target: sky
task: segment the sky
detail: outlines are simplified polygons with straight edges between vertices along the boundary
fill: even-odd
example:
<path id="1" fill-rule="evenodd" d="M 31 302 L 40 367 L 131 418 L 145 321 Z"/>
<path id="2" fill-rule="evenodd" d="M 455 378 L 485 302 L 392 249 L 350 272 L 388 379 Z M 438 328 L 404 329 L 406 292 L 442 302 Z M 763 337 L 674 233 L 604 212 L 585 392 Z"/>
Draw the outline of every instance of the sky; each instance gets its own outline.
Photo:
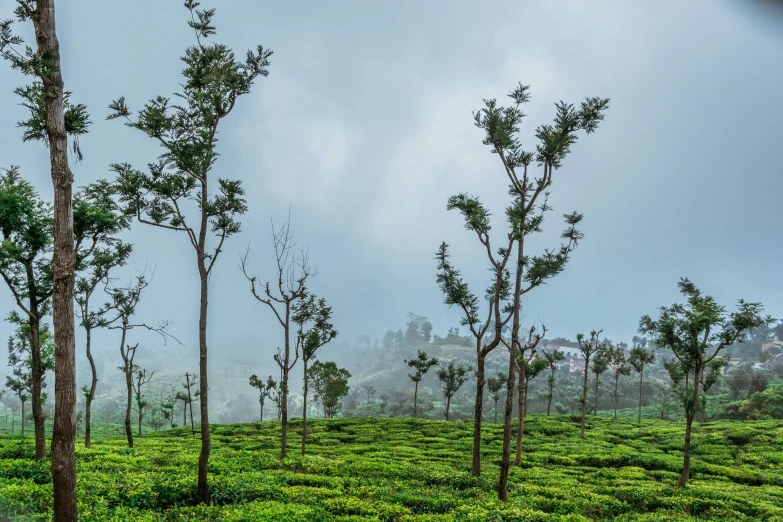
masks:
<path id="1" fill-rule="evenodd" d="M 442 240 L 451 245 L 454 263 L 479 293 L 487 285 L 486 256 L 457 213 L 445 210 L 448 197 L 461 191 L 479 196 L 494 213 L 494 233 L 503 234 L 507 184 L 498 158 L 489 152 L 471 116 L 490 97 L 507 104 L 506 95 L 520 82 L 531 85 L 532 98 L 520 137 L 531 148 L 536 126 L 551 122 L 556 101 L 579 102 L 589 95 L 612 98 L 605 120 L 595 134 L 581 137 L 555 177 L 544 234 L 534 242 L 537 249 L 558 246 L 562 213 L 582 212 L 584 237 L 563 274 L 523 297 L 525 325 L 543 321 L 552 336 L 570 337 L 599 328 L 612 340 L 629 342 L 641 316 L 680 300 L 676 283 L 683 276 L 729 306 L 739 298 L 762 302 L 771 315 L 782 318 L 783 149 L 780 145 L 780 123 L 783 119 L 783 20 L 772 4 L 702 0 L 646 2 L 516 1 L 254 2 L 224 0 L 203 5 L 216 8 L 217 41 L 229 45 L 240 55 L 259 44 L 274 50 L 268 78 L 261 78 L 220 127 L 219 159 L 212 175 L 243 180 L 249 207 L 239 234 L 229 239 L 211 280 L 209 341 L 218 353 L 240 343 L 266 353 L 281 343 L 282 333 L 270 311 L 254 300 L 238 266 L 240 254 L 250 247 L 250 268 L 262 281 L 275 278 L 269 219 L 281 224 L 290 212 L 292 229 L 319 271 L 309 287 L 333 306 L 335 326 L 344 340 L 365 333 L 380 339 L 387 328 L 403 328 L 408 311 L 428 317 L 439 336 L 459 323 L 459 311 L 447 307 L 436 284 L 434 252 Z M 86 103 L 93 119 L 92 131 L 80 140 L 85 161 L 72 165 L 77 185 L 112 176 L 108 164 L 125 161 L 142 168 L 160 152 L 150 139 L 116 121 L 106 121 L 108 103 L 123 95 L 133 110 L 152 97 L 177 92 L 182 67 L 179 57 L 195 40 L 182 2 L 83 0 L 58 4 L 57 20 L 65 84 L 75 102 Z M 137 224 L 124 237 L 135 245 L 130 262 L 118 275 L 124 281 L 146 266 L 156 272 L 137 315 L 141 321 L 167 320 L 182 344 L 158 348 L 195 354 L 197 347 L 198 290 L 195 256 L 184 235 Z M 42 143 L 22 143 L 15 123 L 26 115 L 12 89 L 28 81 L 5 64 L 0 72 L 0 167 L 18 165 L 46 199 L 52 199 L 47 154 Z M 0 312 L 4 317 L 14 306 L 7 288 L 0 288 Z M 11 334 L 10 324 L 0 322 L 0 338 Z M 10 17 L 10 2 L 3 1 L 0 17 Z"/>

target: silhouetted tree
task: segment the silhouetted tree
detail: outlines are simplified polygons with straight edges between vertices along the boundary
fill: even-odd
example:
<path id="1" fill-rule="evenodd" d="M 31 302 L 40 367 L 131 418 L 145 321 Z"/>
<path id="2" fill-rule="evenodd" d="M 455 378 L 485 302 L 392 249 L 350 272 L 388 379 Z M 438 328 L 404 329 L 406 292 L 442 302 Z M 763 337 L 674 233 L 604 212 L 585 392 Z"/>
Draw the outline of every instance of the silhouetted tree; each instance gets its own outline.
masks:
<path id="1" fill-rule="evenodd" d="M 494 422 L 497 423 L 497 415 L 498 411 L 497 408 L 500 397 L 500 392 L 507 379 L 507 375 L 502 372 L 498 372 L 497 376 L 488 378 L 487 386 L 494 404 Z"/>
<path id="2" fill-rule="evenodd" d="M 527 405 L 528 389 L 530 381 L 541 373 L 547 366 L 546 361 L 536 355 L 536 351 L 532 349 L 529 356 L 525 357 L 525 350 L 519 350 L 518 355 L 527 358 L 519 360 L 517 366 L 519 373 L 518 398 L 518 424 L 517 437 L 516 456 L 515 461 L 516 465 L 521 465 L 523 447 L 524 425 L 524 420 L 527 413 Z M 534 332 L 531 329 L 531 338 Z"/>
<path id="3" fill-rule="evenodd" d="M 561 102 L 556 105 L 556 116 L 553 124 L 540 126 L 536 131 L 537 144 L 535 152 L 524 151 L 517 136 L 524 114 L 520 107 L 530 99 L 529 87 L 520 84 L 509 96 L 513 101 L 513 107 L 500 107 L 495 99 L 485 100 L 485 106 L 474 114 L 475 124 L 485 132 L 484 143 L 501 161 L 504 175 L 510 183 L 509 192 L 512 200 L 506 210 L 510 227 L 508 248 L 504 246 L 497 254 L 507 259 L 516 245 L 516 258 L 513 264 L 514 280 L 511 292 L 511 304 L 512 316 L 506 406 L 504 421 L 504 438 L 498 486 L 499 500 L 507 500 L 508 474 L 510 463 L 513 399 L 517 353 L 521 348 L 520 334 L 521 318 L 521 296 L 563 271 L 572 252 L 582 235 L 576 228 L 583 216 L 575 212 L 564 216 L 567 228 L 562 235 L 565 243 L 555 250 L 546 250 L 540 255 L 534 256 L 526 249 L 528 236 L 541 232 L 545 213 L 551 209 L 547 201 L 555 170 L 559 169 L 577 139 L 577 132 L 593 133 L 608 106 L 608 99 L 588 98 L 577 110 L 573 105 Z M 537 178 L 527 168 L 534 162 L 543 167 L 542 175 Z M 476 208 L 475 198 L 463 197 L 464 203 Z M 473 210 L 470 214 L 480 219 L 488 213 Z"/>
<path id="4" fill-rule="evenodd" d="M 195 438 L 195 431 L 193 410 L 192 406 L 193 402 L 199 398 L 200 394 L 200 389 L 192 390 L 192 388 L 196 387 L 198 382 L 198 378 L 196 375 L 185 372 L 185 381 L 182 385 L 186 392 L 185 396 L 187 400 L 186 406 L 189 410 L 192 435 Z"/>
<path id="5" fill-rule="evenodd" d="M 142 430 L 143 410 L 148 404 L 148 402 L 142 393 L 142 387 L 150 382 L 154 376 L 155 370 L 147 374 L 147 370 L 136 365 L 134 366 L 135 374 L 132 383 L 133 390 L 135 397 L 137 407 L 138 425 L 138 435 L 141 436 Z M 135 346 L 133 352 L 135 353 Z"/>
<path id="6" fill-rule="evenodd" d="M 249 382 L 250 386 L 259 389 L 260 418 L 260 422 L 263 422 L 263 413 L 265 401 L 273 392 L 277 385 L 271 375 L 268 378 L 266 382 L 258 378 L 256 374 L 250 375 Z"/>
<path id="7" fill-rule="evenodd" d="M 451 401 L 454 395 L 467 380 L 471 368 L 460 365 L 456 367 L 452 361 L 446 368 L 441 368 L 437 373 L 438 378 L 443 384 L 442 390 L 446 399 L 445 416 L 446 420 L 449 421 L 449 416 Z"/>
<path id="8" fill-rule="evenodd" d="M 550 415 L 552 399 L 553 399 L 555 384 L 555 372 L 557 369 L 557 364 L 565 358 L 563 353 L 555 350 L 550 352 L 546 351 L 542 354 L 545 360 L 548 368 L 551 372 L 547 379 L 547 416 Z"/>
<path id="9" fill-rule="evenodd" d="M 685 385 L 684 402 L 686 419 L 685 442 L 683 456 L 684 462 L 678 485 L 683 488 L 688 480 L 690 469 L 690 453 L 692 426 L 699 403 L 699 387 L 704 377 L 704 372 L 726 346 L 743 342 L 748 331 L 759 326 L 772 324 L 773 318 L 762 315 L 763 309 L 761 303 L 749 303 L 739 299 L 736 312 L 729 313 L 710 296 L 702 294 L 694 284 L 687 279 L 681 279 L 678 284 L 680 291 L 687 299 L 687 304 L 675 304 L 669 307 L 662 307 L 658 319 L 654 320 L 649 316 L 644 316 L 640 322 L 640 332 L 655 335 L 655 346 L 672 350 L 676 359 L 686 370 L 686 374 L 692 373 L 691 385 Z"/>
<path id="10" fill-rule="evenodd" d="M 389 349 L 395 344 L 395 335 L 393 331 L 391 330 L 387 330 L 386 334 L 384 336 L 383 340 L 383 344 L 384 348 Z"/>
<path id="11" fill-rule="evenodd" d="M 634 346 L 631 351 L 628 362 L 639 375 L 639 395 L 638 418 L 638 424 L 641 425 L 641 412 L 643 397 L 643 374 L 645 366 L 652 364 L 655 360 L 655 353 L 644 348 L 647 340 L 641 339 L 638 345 Z"/>
<path id="12" fill-rule="evenodd" d="M 417 350 L 418 355 L 416 359 L 408 360 L 404 361 L 408 366 L 416 370 L 414 374 L 408 374 L 408 377 L 415 383 L 414 400 L 414 418 L 417 418 L 417 403 L 418 387 L 425 374 L 434 366 L 439 364 L 438 358 L 429 358 L 426 352 L 419 350 Z"/>
<path id="13" fill-rule="evenodd" d="M 251 285 L 251 292 L 258 301 L 265 304 L 271 309 L 284 331 L 284 345 L 282 351 L 278 346 L 278 353 L 273 357 L 281 370 L 280 389 L 281 396 L 280 400 L 282 428 L 281 441 L 281 456 L 285 457 L 287 453 L 288 429 L 288 401 L 289 393 L 288 384 L 289 374 L 300 357 L 299 345 L 295 342 L 293 358 L 291 353 L 292 313 L 297 302 L 305 298 L 308 294 L 306 287 L 307 278 L 318 273 L 310 269 L 307 251 L 301 249 L 299 254 L 292 252 L 295 247 L 293 234 L 290 230 L 290 216 L 278 231 L 272 222 L 272 235 L 276 259 L 277 275 L 276 288 L 273 292 L 269 282 L 265 284 L 262 295 L 256 285 L 258 277 L 249 275 L 247 265 L 249 248 L 240 261 L 241 270 Z"/>
<path id="14" fill-rule="evenodd" d="M 25 420 L 25 405 L 32 397 L 33 380 L 31 339 L 32 333 L 28 324 L 12 320 L 12 323 L 17 325 L 13 335 L 8 338 L 8 365 L 11 369 L 11 375 L 6 375 L 6 387 L 17 397 L 21 404 L 22 419 L 21 430 L 24 436 Z M 46 323 L 39 325 L 38 339 L 40 354 L 40 367 L 42 372 L 51 371 L 54 365 L 54 347 L 52 334 Z M 38 401 L 43 402 L 47 395 L 41 391 Z M 43 380 L 40 387 L 45 388 L 47 384 Z"/>
<path id="15" fill-rule="evenodd" d="M 163 96 L 154 97 L 133 119 L 123 97 L 109 105 L 113 112 L 108 119 L 125 118 L 127 126 L 139 130 L 157 142 L 164 151 L 157 162 L 150 163 L 148 172 L 137 170 L 125 163 L 111 166 L 118 175 L 117 183 L 128 214 L 135 216 L 140 222 L 166 229 L 185 232 L 193 249 L 199 276 L 200 299 L 199 316 L 199 363 L 201 414 L 201 449 L 198 466 L 198 499 L 200 503 L 208 503 L 207 471 L 211 445 L 209 426 L 207 324 L 209 279 L 226 239 L 240 231 L 239 216 L 245 213 L 247 208 L 241 181 L 217 178 L 217 194 L 209 181 L 217 158 L 218 126 L 234 109 L 238 98 L 248 93 L 258 76 L 267 76 L 271 51 L 260 46 L 254 51 L 248 51 L 244 61 L 238 61 L 230 47 L 219 44 L 207 45 L 204 40 L 217 33 L 212 21 L 215 10 L 198 10 L 199 1 L 185 0 L 185 6 L 192 15 L 188 25 L 195 31 L 196 44 L 185 50 L 182 89 L 175 104 Z M 193 213 L 188 215 L 185 206 L 189 200 L 195 202 Z M 215 236 L 216 245 L 208 245 L 209 231 Z"/>
<path id="16" fill-rule="evenodd" d="M 134 442 L 131 425 L 131 413 L 133 397 L 133 378 L 139 368 L 134 362 L 139 343 L 132 345 L 127 342 L 128 332 L 136 328 L 143 328 L 160 334 L 164 340 L 171 336 L 167 331 L 169 322 L 163 322 L 157 326 L 150 326 L 144 323 L 135 323 L 130 320 L 136 314 L 136 308 L 141 299 L 143 293 L 149 283 L 144 274 L 139 274 L 134 283 L 124 288 L 105 288 L 112 301 L 106 304 L 100 325 L 112 330 L 117 330 L 121 331 L 120 352 L 123 364 L 118 369 L 124 373 L 127 394 L 125 418 L 125 431 L 129 449 L 133 447 Z"/>
<path id="17" fill-rule="evenodd" d="M 593 362 L 591 368 L 592 373 L 595 375 L 594 410 L 594 415 L 598 416 L 599 385 L 600 383 L 600 376 L 609 369 L 609 366 L 611 358 L 610 350 L 612 349 L 612 344 L 610 340 L 606 339 L 599 345 L 599 349 L 593 358 Z"/>
<path id="18" fill-rule="evenodd" d="M 588 378 L 591 360 L 596 356 L 601 346 L 598 341 L 598 337 L 603 330 L 597 331 L 593 330 L 589 339 L 585 340 L 584 335 L 580 333 L 577 337 L 579 348 L 582 353 L 584 360 L 583 378 L 582 395 L 580 399 L 582 406 L 581 411 L 580 438 L 584 438 L 585 422 L 587 403 Z"/>
<path id="19" fill-rule="evenodd" d="M 612 370 L 614 377 L 614 419 L 616 420 L 617 416 L 619 379 L 621 375 L 629 376 L 631 372 L 631 366 L 626 358 L 624 347 L 619 345 L 614 347 L 609 347 L 606 358 L 608 366 Z"/>

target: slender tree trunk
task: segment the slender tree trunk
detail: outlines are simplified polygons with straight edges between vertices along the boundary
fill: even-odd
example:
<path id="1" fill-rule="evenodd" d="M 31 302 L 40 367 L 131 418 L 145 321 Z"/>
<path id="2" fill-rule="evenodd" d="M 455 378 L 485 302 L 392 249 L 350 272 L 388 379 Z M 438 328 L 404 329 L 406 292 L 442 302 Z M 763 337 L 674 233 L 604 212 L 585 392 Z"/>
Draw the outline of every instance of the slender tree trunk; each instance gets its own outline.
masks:
<path id="1" fill-rule="evenodd" d="M 683 469 L 679 478 L 678 487 L 685 487 L 689 478 L 690 468 L 691 467 L 690 460 L 692 425 L 698 408 L 699 384 L 701 375 L 701 368 L 696 368 L 694 379 L 694 387 L 692 401 L 689 407 L 686 407 L 686 423 L 685 440 L 683 456 Z"/>
<path id="2" fill-rule="evenodd" d="M 35 447 L 35 458 L 42 459 L 46 457 L 45 422 L 45 415 L 43 410 L 41 397 L 43 374 L 41 357 L 40 334 L 40 326 L 38 309 L 31 297 L 31 313 L 29 316 L 31 359 L 31 398 L 34 423 Z M 32 270 L 30 270 L 29 279 L 33 287 Z"/>
<path id="3" fill-rule="evenodd" d="M 281 406 L 281 457 L 287 457 L 288 419 L 288 384 L 290 353 L 289 326 L 290 322 L 290 303 L 286 301 L 286 313 L 284 333 L 285 333 L 285 343 L 284 364 L 282 370 L 282 374 L 281 393 L 282 397 Z"/>
<path id="4" fill-rule="evenodd" d="M 23 437 L 25 433 L 25 401 L 23 401 L 22 404 L 22 417 L 21 422 L 22 420 L 21 429 L 21 433 Z"/>
<path id="5" fill-rule="evenodd" d="M 11 415 L 12 421 L 12 434 L 15 434 L 15 413 L 12 409 Z"/>
<path id="6" fill-rule="evenodd" d="M 501 458 L 500 474 L 498 484 L 498 499 L 506 502 L 508 494 L 508 473 L 510 465 L 511 443 L 511 428 L 513 409 L 513 401 L 516 369 L 515 365 L 516 353 L 516 345 L 512 343 L 509 353 L 509 363 L 506 400 L 504 415 L 504 427 L 503 446 Z"/>
<path id="7" fill-rule="evenodd" d="M 643 371 L 640 372 L 639 396 L 638 419 L 638 424 L 640 427 L 641 423 L 641 414 L 643 394 Z"/>
<path id="8" fill-rule="evenodd" d="M 618 393 L 619 377 L 617 373 L 615 373 L 615 378 L 614 399 L 614 420 L 618 419 L 617 418 L 618 400 Z"/>
<path id="9" fill-rule="evenodd" d="M 131 419 L 132 399 L 132 377 L 131 370 L 127 361 L 125 362 L 125 370 L 127 393 L 126 411 L 124 424 L 125 428 L 126 436 L 129 448 L 133 448 L 134 441 L 133 439 Z"/>
<path id="10" fill-rule="evenodd" d="M 183 427 L 186 427 L 187 425 L 187 412 L 188 404 L 187 402 L 183 402 Z"/>
<path id="11" fill-rule="evenodd" d="M 138 436 L 140 437 L 142 434 L 142 422 L 143 410 L 141 406 L 137 400 L 138 412 Z"/>
<path id="12" fill-rule="evenodd" d="M 589 359 L 585 357 L 584 379 L 583 383 L 582 406 L 581 416 L 580 433 L 580 438 L 584 439 L 585 426 L 585 422 L 587 402 L 588 379 L 589 363 Z"/>
<path id="13" fill-rule="evenodd" d="M 95 395 L 98 380 L 96 366 L 91 351 L 91 328 L 87 327 L 86 330 L 86 353 L 91 369 L 91 384 L 89 394 L 86 398 L 85 409 L 85 448 L 91 448 L 91 404 Z M 85 303 L 85 310 L 88 306 L 88 300 Z"/>
<path id="14" fill-rule="evenodd" d="M 263 423 L 263 419 L 264 403 L 263 401 L 260 401 L 260 424 Z"/>
<path id="15" fill-rule="evenodd" d="M 417 398 L 418 386 L 419 382 L 417 380 L 415 383 L 414 402 L 414 418 L 417 418 Z"/>
<path id="16" fill-rule="evenodd" d="M 480 453 L 481 445 L 481 429 L 483 417 L 483 393 L 485 382 L 484 378 L 485 372 L 485 357 L 481 352 L 480 338 L 477 342 L 478 359 L 477 357 L 477 379 L 474 418 L 473 440 L 472 459 L 472 466 L 471 471 L 473 476 L 479 476 L 481 472 L 481 457 Z M 494 416 L 497 417 L 497 411 Z"/>
<path id="17" fill-rule="evenodd" d="M 308 384 L 307 365 L 307 361 L 303 359 L 304 373 L 303 398 L 303 405 L 302 428 L 303 428 L 302 435 L 302 446 L 301 451 L 303 457 L 305 454 L 306 448 L 307 416 L 307 402 Z"/>
<path id="18" fill-rule="evenodd" d="M 74 300 L 75 265 L 72 201 L 73 176 L 68 164 L 68 147 L 64 116 L 64 87 L 60 63 L 60 53 L 56 33 L 54 0 L 37 0 L 32 18 L 34 24 L 38 52 L 48 56 L 49 64 L 48 73 L 41 76 L 46 110 L 46 125 L 54 193 L 54 245 L 52 262 L 53 284 L 52 304 L 55 353 L 54 417 L 52 438 L 51 465 L 54 495 L 53 502 L 54 522 L 77 521 L 75 453 L 75 416 L 76 396 L 75 363 Z"/>
<path id="19" fill-rule="evenodd" d="M 494 423 L 497 423 L 497 414 L 498 400 L 495 400 L 494 403 Z"/>
<path id="20" fill-rule="evenodd" d="M 200 375 L 200 408 L 201 448 L 198 465 L 198 503 L 209 503 L 207 479 L 208 462 L 211 451 L 211 440 L 208 405 L 207 344 L 208 279 L 208 275 L 204 267 L 204 260 L 203 256 L 207 223 L 206 208 L 203 208 L 202 215 L 199 261 L 200 283 L 199 343 L 200 361 L 199 367 Z M 206 184 L 203 185 L 202 201 L 207 201 Z M 192 429 L 194 432 L 194 423 L 191 403 L 191 419 Z"/>
<path id="21" fill-rule="evenodd" d="M 447 403 L 445 411 L 445 417 L 447 422 L 449 421 L 449 417 L 450 403 L 451 397 L 447 397 Z"/>
<path id="22" fill-rule="evenodd" d="M 551 406 L 552 401 L 553 397 L 554 381 L 554 370 L 552 373 L 551 379 L 548 383 L 549 389 L 548 399 L 547 412 L 547 416 L 550 416 Z"/>
<path id="23" fill-rule="evenodd" d="M 518 397 L 518 425 L 516 443 L 516 448 L 515 463 L 517 466 L 521 465 L 522 453 L 522 447 L 524 428 L 525 400 L 526 388 L 527 384 L 526 377 L 525 355 L 523 351 L 521 358 L 522 358 L 522 364 L 518 364 L 519 372 Z"/>
<path id="24" fill-rule="evenodd" d="M 594 416 L 598 416 L 598 408 L 599 386 L 599 376 L 600 375 L 596 374 L 595 389 L 595 397 L 594 412 Z"/>

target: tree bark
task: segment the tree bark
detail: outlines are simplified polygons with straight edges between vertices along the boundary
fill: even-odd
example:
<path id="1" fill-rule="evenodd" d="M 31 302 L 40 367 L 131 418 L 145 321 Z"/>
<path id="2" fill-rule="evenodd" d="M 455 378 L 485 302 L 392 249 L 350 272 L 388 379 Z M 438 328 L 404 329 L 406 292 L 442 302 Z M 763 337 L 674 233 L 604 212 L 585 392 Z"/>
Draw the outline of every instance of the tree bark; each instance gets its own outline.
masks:
<path id="1" fill-rule="evenodd" d="M 286 300 L 286 312 L 284 332 L 285 334 L 285 345 L 284 364 L 282 370 L 281 397 L 281 457 L 287 457 L 288 421 L 288 385 L 290 353 L 289 327 L 290 323 L 290 302 Z"/>
<path id="2" fill-rule="evenodd" d="M 60 65 L 60 52 L 56 32 L 54 0 L 37 0 L 32 18 L 34 24 L 38 53 L 47 56 L 50 66 L 45 74 L 41 75 L 46 111 L 46 126 L 49 149 L 54 198 L 54 248 L 52 261 L 53 283 L 52 301 L 55 351 L 55 401 L 51 456 L 51 466 L 54 496 L 53 501 L 54 522 L 68 522 L 77 521 L 75 447 L 75 417 L 76 395 L 75 361 L 74 300 L 75 263 L 72 200 L 73 176 L 68 163 L 68 147 L 64 116 L 64 86 Z"/>
<path id="3" fill-rule="evenodd" d="M 447 403 L 445 411 L 445 416 L 447 423 L 449 420 L 450 400 L 451 398 L 451 397 L 447 397 Z"/>
<path id="4" fill-rule="evenodd" d="M 200 425 L 202 442 L 198 465 L 198 503 L 209 503 L 207 479 L 208 462 L 211 451 L 211 438 L 209 422 L 208 401 L 207 348 L 207 339 L 208 275 L 204 265 L 204 249 L 207 223 L 206 209 L 203 205 L 200 241 L 199 263 L 200 281 L 200 314 L 199 321 L 200 383 Z M 206 184 L 204 184 L 202 201 L 206 201 Z M 191 402 L 191 418 L 192 430 L 194 430 L 194 422 Z"/>
<path id="5" fill-rule="evenodd" d="M 553 397 L 554 381 L 554 371 L 552 371 L 552 374 L 551 379 L 548 383 L 549 389 L 548 399 L 547 412 L 547 416 L 550 416 L 551 406 L 552 401 Z"/>
<path id="6" fill-rule="evenodd" d="M 594 416 L 598 416 L 598 410 L 599 378 L 600 380 L 599 374 L 596 374 L 595 389 L 595 397 L 594 412 Z"/>
<path id="7" fill-rule="evenodd" d="M 91 367 L 91 384 L 89 394 L 86 398 L 85 407 L 85 448 L 91 448 L 91 405 L 97 386 L 97 372 L 95 363 L 91 351 L 91 328 L 87 327 L 86 330 L 86 355 Z M 88 309 L 88 305 L 85 303 L 85 309 Z"/>
<path id="8" fill-rule="evenodd" d="M 485 356 L 481 353 L 480 342 L 478 339 L 477 344 L 478 357 L 477 360 L 477 385 L 475 402 L 472 459 L 472 466 L 471 471 L 473 476 L 480 476 L 481 470 L 481 457 L 480 453 L 481 445 L 481 429 L 483 417 L 483 393 L 485 382 L 484 378 L 485 370 Z M 497 412 L 495 412 L 495 419 L 497 416 Z"/>
<path id="9" fill-rule="evenodd" d="M 679 478 L 678 487 L 685 487 L 689 478 L 690 468 L 690 456 L 691 442 L 692 426 L 698 407 L 699 383 L 701 379 L 701 373 L 702 369 L 697 367 L 694 377 L 694 387 L 691 405 L 688 408 L 686 402 L 686 425 L 685 440 L 683 456 L 683 469 Z"/>
<path id="10" fill-rule="evenodd" d="M 414 402 L 414 418 L 417 418 L 417 398 L 418 386 L 419 382 L 417 380 L 415 383 Z"/>
<path id="11" fill-rule="evenodd" d="M 638 418 L 638 424 L 640 427 L 641 423 L 641 413 L 642 405 L 643 383 L 643 371 L 640 372 L 639 396 Z"/>
<path id="12" fill-rule="evenodd" d="M 260 424 L 263 423 L 263 419 L 264 403 L 263 401 L 260 401 Z"/>
<path id="13" fill-rule="evenodd" d="M 307 416 L 307 398 L 308 386 L 307 365 L 307 361 L 303 359 L 304 373 L 303 398 L 303 405 L 302 428 L 302 444 L 301 451 L 303 457 L 305 455 L 306 447 Z"/>
<path id="14" fill-rule="evenodd" d="M 516 350 L 516 346 L 512 343 L 510 351 L 507 385 L 507 390 L 504 417 L 504 427 L 503 446 L 501 458 L 500 474 L 498 484 L 498 498 L 502 501 L 506 501 L 508 496 L 508 473 L 510 465 L 511 441 L 511 429 L 516 368 L 515 369 Z"/>
<path id="15" fill-rule="evenodd" d="M 517 466 L 521 465 L 522 453 L 522 447 L 524 428 L 525 402 L 526 389 L 527 385 L 526 378 L 526 367 L 524 363 L 525 356 L 523 351 L 522 356 L 523 364 L 517 365 L 519 369 L 518 400 L 518 424 L 516 444 L 516 450 L 515 463 Z"/>
<path id="16" fill-rule="evenodd" d="M 125 417 L 124 423 L 128 447 L 133 448 L 134 439 L 133 439 L 131 419 L 132 399 L 132 377 L 131 370 L 128 366 L 128 363 L 126 359 L 125 368 L 125 372 L 127 392 L 127 399 Z M 124 331 L 123 333 L 123 341 L 124 339 Z"/>
<path id="17" fill-rule="evenodd" d="M 616 371 L 615 374 L 615 378 L 614 399 L 614 419 L 615 421 L 617 417 L 618 399 L 618 390 L 619 380 L 619 376 Z"/>
<path id="18" fill-rule="evenodd" d="M 40 333 L 40 322 L 36 304 L 31 296 L 31 314 L 29 315 L 30 337 L 31 359 L 31 398 L 34 423 L 35 447 L 35 458 L 42 459 L 46 457 L 45 422 L 45 415 L 43 410 L 41 398 L 43 374 L 41 356 Z"/>
<path id="19" fill-rule="evenodd" d="M 580 431 L 580 438 L 584 439 L 587 397 L 588 382 L 589 360 L 586 356 L 585 358 L 584 379 L 583 383 L 582 406 L 581 418 Z"/>

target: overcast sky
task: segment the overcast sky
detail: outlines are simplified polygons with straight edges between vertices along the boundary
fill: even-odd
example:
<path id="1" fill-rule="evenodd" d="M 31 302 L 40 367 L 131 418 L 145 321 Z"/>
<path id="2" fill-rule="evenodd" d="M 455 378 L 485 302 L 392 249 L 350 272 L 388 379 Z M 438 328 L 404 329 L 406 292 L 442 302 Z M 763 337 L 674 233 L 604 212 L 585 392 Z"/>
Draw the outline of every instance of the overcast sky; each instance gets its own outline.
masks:
<path id="1" fill-rule="evenodd" d="M 388 327 L 401 328 L 409 311 L 429 317 L 437 335 L 458 323 L 457 310 L 448 310 L 436 285 L 433 254 L 442 240 L 453 246 L 453 260 L 479 291 L 487 283 L 485 256 L 457 213 L 446 211 L 446 198 L 461 191 L 479 195 L 500 219 L 506 202 L 507 182 L 496 157 L 489 153 L 470 115 L 487 98 L 502 99 L 520 81 L 532 87 L 522 139 L 530 148 L 535 127 L 551 121 L 555 101 L 579 102 L 586 96 L 611 97 L 610 110 L 597 133 L 581 138 L 553 181 L 551 213 L 538 247 L 557 246 L 563 212 L 582 211 L 584 237 L 565 273 L 524 297 L 526 324 L 543 319 L 554 337 L 601 329 L 612 339 L 630 341 L 641 316 L 680 299 L 675 282 L 683 275 L 727 305 L 740 297 L 764 303 L 769 313 L 783 317 L 783 241 L 783 168 L 780 124 L 783 119 L 783 40 L 780 20 L 764 9 L 741 9 L 719 1 L 605 2 L 340 1 L 265 2 L 226 0 L 203 4 L 216 7 L 217 41 L 231 45 L 239 55 L 260 43 L 274 50 L 269 77 L 259 81 L 220 128 L 220 158 L 212 175 L 243 180 L 249 203 L 241 234 L 229 239 L 211 281 L 210 340 L 224 350 L 236 339 L 268 345 L 279 341 L 280 332 L 269 311 L 253 300 L 238 267 L 239 254 L 250 245 L 250 264 L 261 279 L 274 278 L 269 221 L 282 221 L 290 210 L 299 245 L 307 246 L 319 273 L 310 288 L 333 304 L 336 327 L 345 338 L 364 333 L 380 338 Z M 109 176 L 108 164 L 127 161 L 141 168 L 159 153 L 150 139 L 116 121 L 105 121 L 108 103 L 123 94 L 133 110 L 155 95 L 169 95 L 179 88 L 182 50 L 195 42 L 181 1 L 137 0 L 132 2 L 82 1 L 58 3 L 57 17 L 65 83 L 75 102 L 87 103 L 94 125 L 81 142 L 85 161 L 72 167 L 78 185 Z M 124 279 L 146 265 L 157 271 L 138 315 L 141 320 L 168 319 L 187 351 L 197 350 L 198 289 L 194 255 L 185 235 L 136 224 L 127 237 L 136 246 Z M 46 198 L 52 198 L 47 153 L 40 143 L 21 144 L 15 122 L 26 116 L 12 90 L 27 80 L 4 64 L 0 70 L 0 166 L 18 165 Z M 5 286 L 0 291 L 0 312 L 4 316 L 14 305 Z M 0 338 L 10 334 L 10 325 L 0 322 Z M 10 2 L 3 2 L 1 17 L 10 17 Z"/>

